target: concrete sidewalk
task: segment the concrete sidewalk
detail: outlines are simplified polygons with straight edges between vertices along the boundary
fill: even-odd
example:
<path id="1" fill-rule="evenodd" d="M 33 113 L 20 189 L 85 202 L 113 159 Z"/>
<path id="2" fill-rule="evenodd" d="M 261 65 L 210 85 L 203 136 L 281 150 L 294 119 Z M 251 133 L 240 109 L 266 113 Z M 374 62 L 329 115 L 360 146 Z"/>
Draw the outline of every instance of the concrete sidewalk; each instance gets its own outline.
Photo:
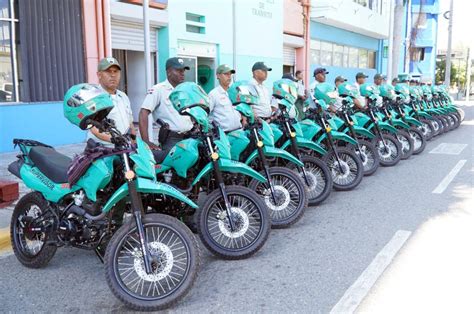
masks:
<path id="1" fill-rule="evenodd" d="M 17 159 L 16 157 L 19 153 L 18 147 L 16 152 L 0 154 L 0 181 L 14 181 L 19 183 L 19 194 L 20 198 L 30 191 L 23 183 L 21 180 L 8 172 L 8 165 Z M 0 209 L 0 253 L 10 250 L 10 240 L 9 231 L 10 221 L 14 206 L 16 205 L 17 201 L 16 201 L 8 207 Z M 82 152 L 85 146 L 85 143 L 78 143 L 69 145 L 59 146 L 55 148 L 59 152 L 71 157 Z"/>

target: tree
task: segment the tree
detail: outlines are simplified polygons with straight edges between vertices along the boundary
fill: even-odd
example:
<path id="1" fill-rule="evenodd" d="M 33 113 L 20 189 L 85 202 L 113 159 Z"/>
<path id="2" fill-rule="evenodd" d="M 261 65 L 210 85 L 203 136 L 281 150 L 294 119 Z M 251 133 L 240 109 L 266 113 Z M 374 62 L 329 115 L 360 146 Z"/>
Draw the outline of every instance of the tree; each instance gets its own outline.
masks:
<path id="1" fill-rule="evenodd" d="M 459 68 L 453 63 L 455 62 L 451 63 L 450 84 L 451 85 L 458 82 L 458 78 L 459 80 L 459 85 L 464 86 L 466 82 L 465 72 L 465 68 L 466 67 L 462 66 Z M 436 62 L 436 82 L 442 82 L 444 81 L 446 66 L 446 60 L 444 59 Z"/>

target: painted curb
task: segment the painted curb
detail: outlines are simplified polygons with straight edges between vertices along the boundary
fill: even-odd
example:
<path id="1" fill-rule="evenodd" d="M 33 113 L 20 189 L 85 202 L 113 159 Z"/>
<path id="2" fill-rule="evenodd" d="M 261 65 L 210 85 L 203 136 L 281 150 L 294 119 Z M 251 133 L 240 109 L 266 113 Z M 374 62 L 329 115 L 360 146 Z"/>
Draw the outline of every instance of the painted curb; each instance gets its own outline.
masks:
<path id="1" fill-rule="evenodd" d="M 4 229 L 0 229 L 0 252 L 11 250 L 10 232 L 9 228 L 2 228 Z"/>

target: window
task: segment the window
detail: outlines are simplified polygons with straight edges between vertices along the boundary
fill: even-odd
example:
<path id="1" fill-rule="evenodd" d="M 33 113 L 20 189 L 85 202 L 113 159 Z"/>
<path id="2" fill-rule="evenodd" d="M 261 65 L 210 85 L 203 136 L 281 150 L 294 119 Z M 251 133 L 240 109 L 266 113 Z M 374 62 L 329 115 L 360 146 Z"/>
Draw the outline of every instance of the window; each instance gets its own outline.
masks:
<path id="1" fill-rule="evenodd" d="M 342 67 L 343 65 L 343 58 L 344 46 L 340 45 L 334 44 L 333 49 L 333 61 L 332 65 Z"/>
<path id="2" fill-rule="evenodd" d="M 0 0 L 0 78 L 0 102 L 13 102 L 18 101 L 17 97 L 18 83 L 17 66 L 16 61 L 18 60 L 16 53 L 18 47 L 14 44 L 16 41 L 18 20 L 14 19 L 17 12 L 16 7 L 12 8 L 9 0 Z"/>
<path id="3" fill-rule="evenodd" d="M 332 48 L 333 44 L 331 43 L 325 42 L 321 42 L 321 65 L 326 66 L 330 66 L 332 63 Z"/>
<path id="4" fill-rule="evenodd" d="M 316 40 L 311 40 L 310 46 L 311 62 L 311 63 L 320 65 L 321 63 L 320 54 L 321 46 L 321 42 Z"/>
<path id="5" fill-rule="evenodd" d="M 311 40 L 311 47 L 310 51 L 311 55 L 311 63 L 316 65 L 329 66 L 360 68 L 376 68 L 376 52 L 372 50 L 341 45 L 335 43 L 325 42 L 326 41 Z"/>
<path id="6" fill-rule="evenodd" d="M 358 66 L 358 50 L 359 49 L 350 47 L 349 50 L 349 57 L 348 66 L 353 68 L 357 68 Z"/>
<path id="7" fill-rule="evenodd" d="M 411 54 L 411 61 L 419 62 L 424 60 L 425 52 L 425 48 L 414 48 Z"/>
<path id="8" fill-rule="evenodd" d="M 364 49 L 359 49 L 359 63 L 358 67 L 361 68 L 367 68 L 368 66 L 368 51 Z"/>
<path id="9" fill-rule="evenodd" d="M 205 18 L 204 16 L 186 12 L 186 31 L 192 33 L 205 34 L 205 27 L 204 22 L 205 24 Z"/>
<path id="10" fill-rule="evenodd" d="M 376 52 L 374 51 L 370 51 L 369 49 L 368 54 L 368 68 L 376 68 Z"/>

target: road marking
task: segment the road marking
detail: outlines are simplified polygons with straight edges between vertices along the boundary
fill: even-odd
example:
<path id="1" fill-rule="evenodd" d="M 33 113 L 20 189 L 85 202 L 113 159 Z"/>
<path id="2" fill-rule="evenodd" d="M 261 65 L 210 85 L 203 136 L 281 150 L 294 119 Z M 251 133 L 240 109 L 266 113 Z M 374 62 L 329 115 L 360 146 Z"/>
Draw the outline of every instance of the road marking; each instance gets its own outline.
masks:
<path id="1" fill-rule="evenodd" d="M 454 178 L 461 169 L 466 162 L 466 160 L 460 160 L 455 166 L 448 174 L 432 192 L 434 194 L 440 194 L 444 192 L 444 191 Z"/>
<path id="2" fill-rule="evenodd" d="M 464 149 L 467 145 L 467 144 L 444 143 L 443 143 L 442 143 L 428 153 L 433 154 L 440 154 L 455 155 L 459 155 Z"/>
<path id="3" fill-rule="evenodd" d="M 345 293 L 336 305 L 332 309 L 330 313 L 332 314 L 341 313 L 353 313 L 368 293 L 379 277 L 390 264 L 397 253 L 400 250 L 411 234 L 411 231 L 398 230 L 392 238 L 377 255 L 371 263 L 364 271 L 354 283 Z"/>

